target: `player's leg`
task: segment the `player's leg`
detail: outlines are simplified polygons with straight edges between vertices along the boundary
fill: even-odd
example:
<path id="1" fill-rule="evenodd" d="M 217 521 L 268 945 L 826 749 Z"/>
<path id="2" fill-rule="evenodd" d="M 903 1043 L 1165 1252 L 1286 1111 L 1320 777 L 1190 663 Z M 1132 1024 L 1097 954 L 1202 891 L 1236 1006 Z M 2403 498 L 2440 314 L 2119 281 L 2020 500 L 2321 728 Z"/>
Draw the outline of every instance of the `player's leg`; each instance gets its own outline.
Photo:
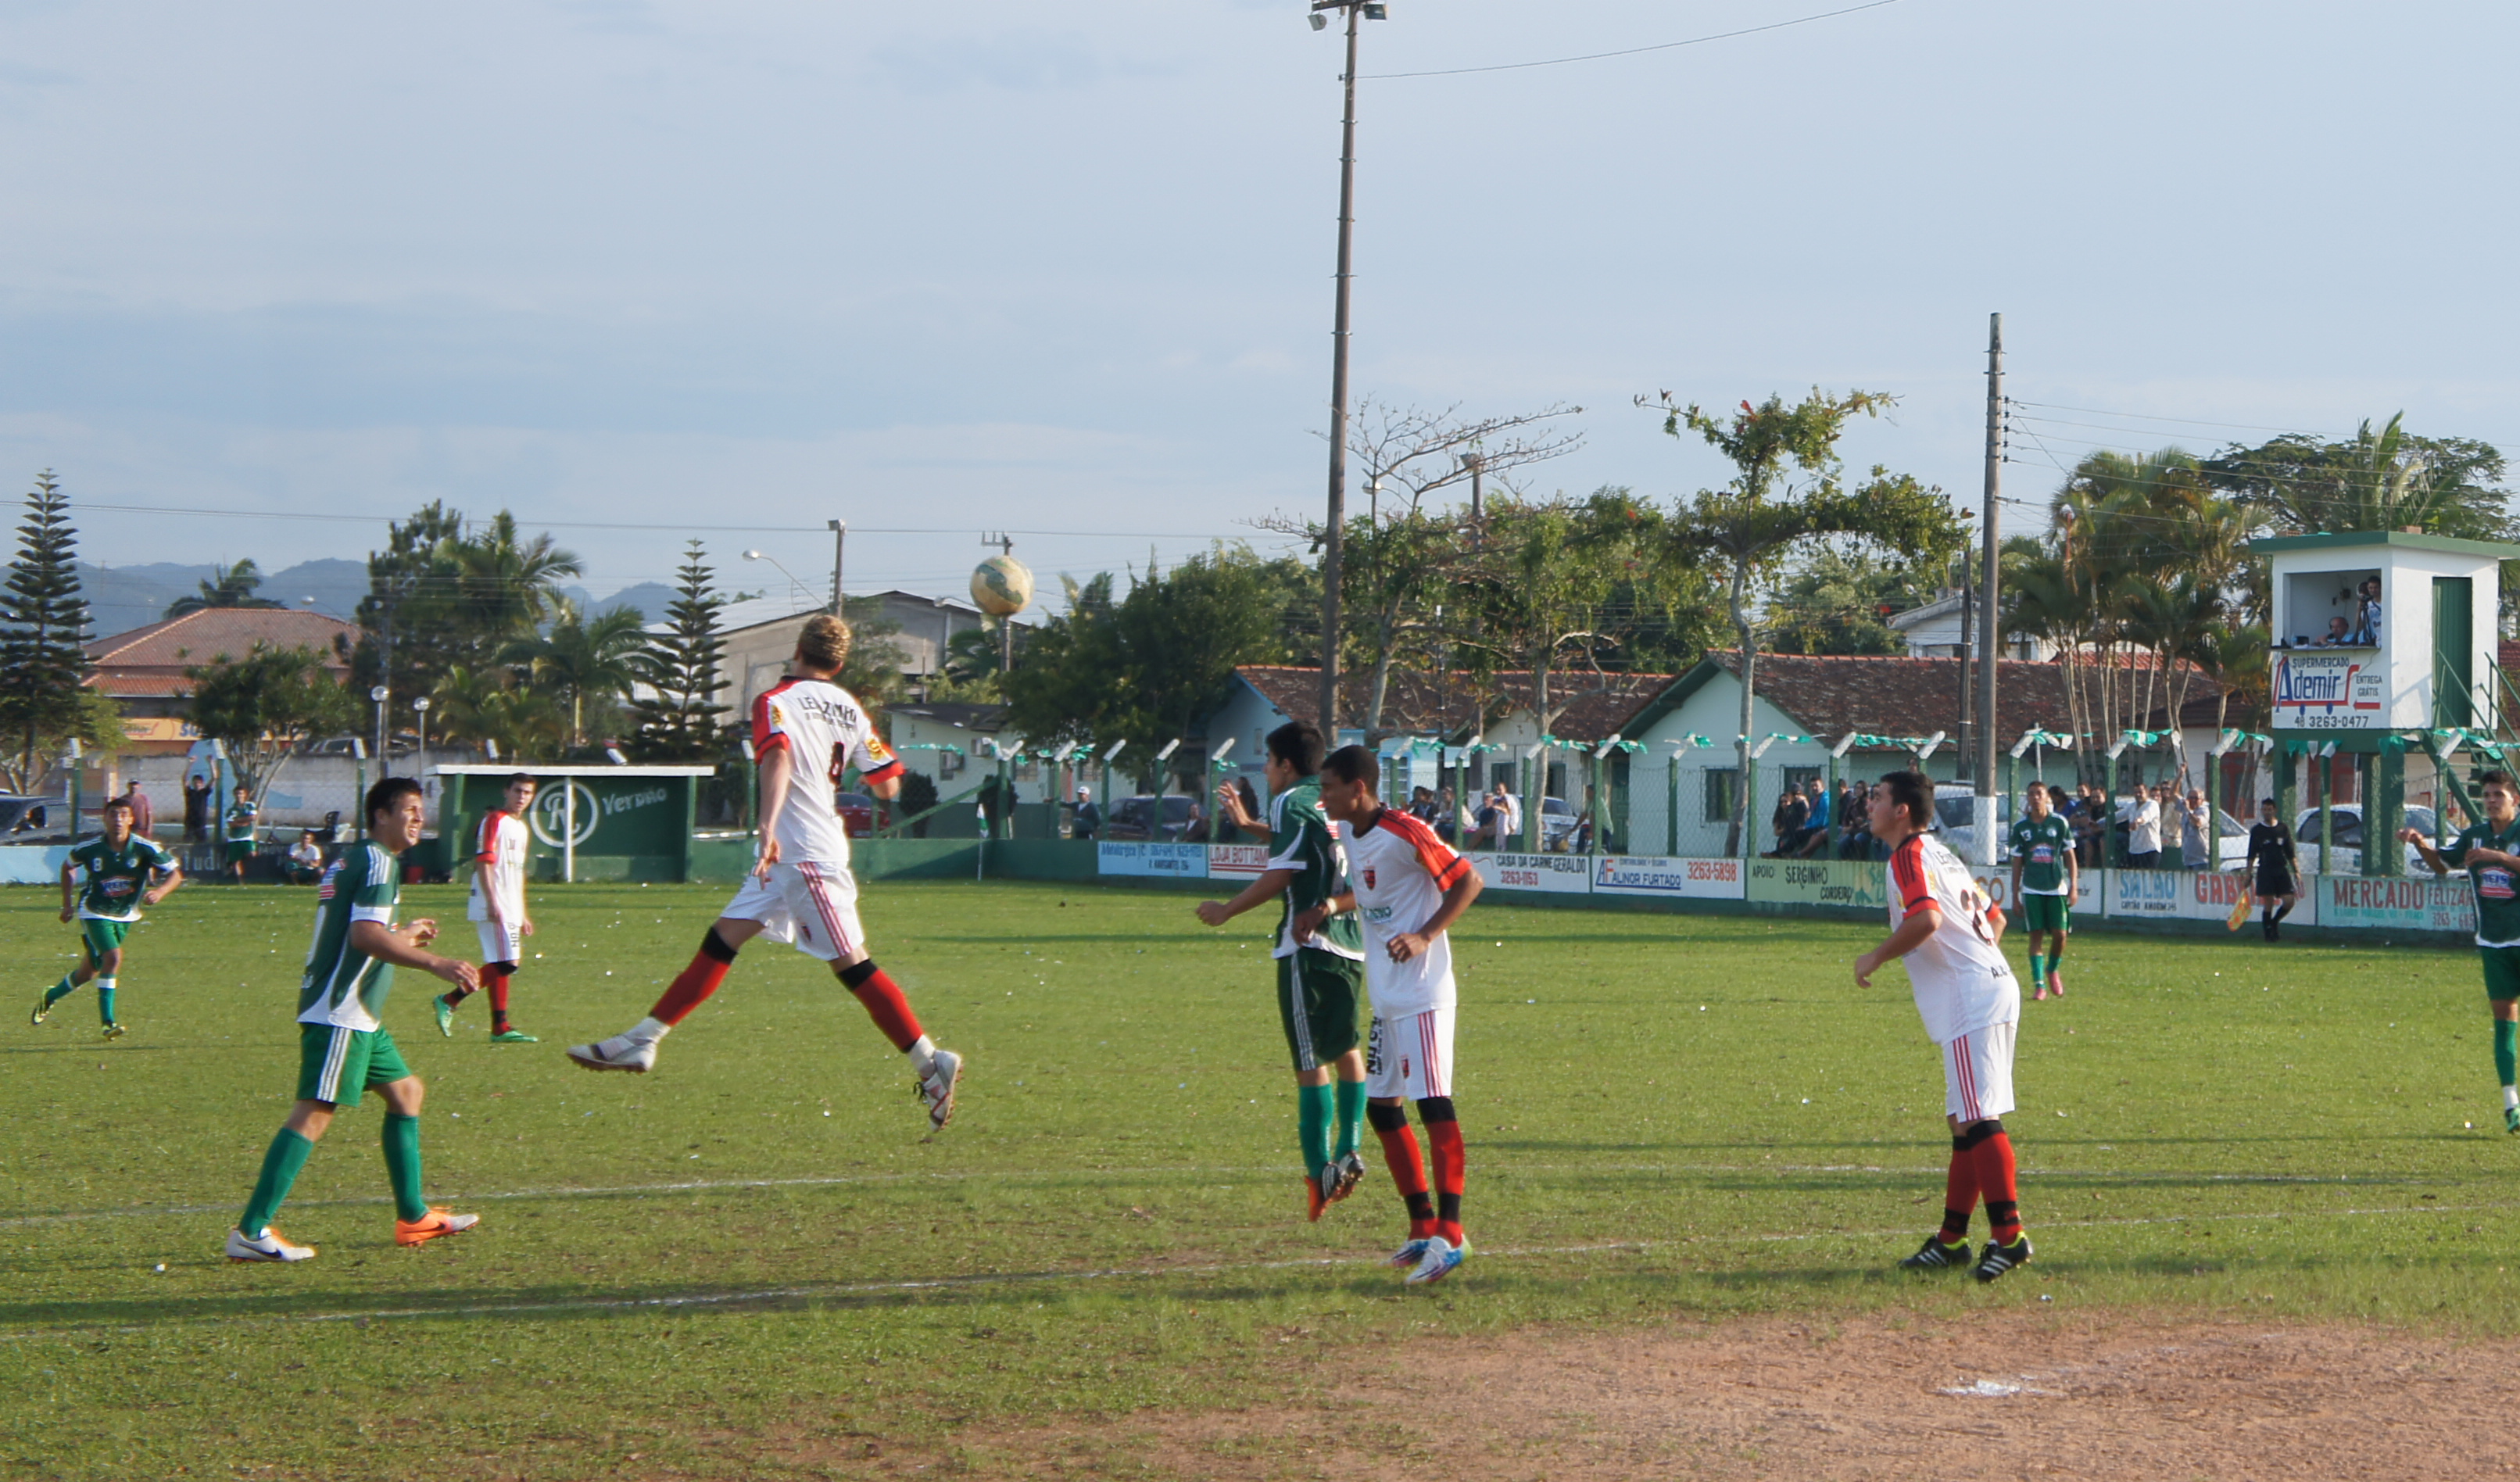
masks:
<path id="1" fill-rule="evenodd" d="M 507 935 L 496 923 L 486 921 L 474 921 L 482 966 L 481 976 L 485 987 L 489 966 L 507 957 Z M 454 1011 L 479 988 L 457 984 L 445 992 L 431 997 L 430 1006 L 435 1022 L 442 1035 L 451 1037 Z"/>
<path id="2" fill-rule="evenodd" d="M 1903 1269 L 1917 1271 L 1962 1270 L 1969 1264 L 1967 1231 L 1981 1192 L 1977 1144 L 1970 1140 L 1970 1131 L 1984 1122 L 1973 1066 L 1971 1037 L 1963 1035 L 1941 1046 L 1947 1086 L 1946 1122 L 1952 1137 L 1952 1149 L 1947 1170 L 1946 1198 L 1942 1224 L 1915 1253 L 1899 1263 Z"/>
<path id="3" fill-rule="evenodd" d="M 1329 1170 L 1329 1129 L 1332 1118 L 1331 1069 L 1314 1046 L 1315 1017 L 1313 1001 L 1305 980 L 1305 954 L 1300 948 L 1295 953 L 1272 960 L 1278 980 L 1276 997 L 1296 1082 L 1298 1147 L 1303 1163 L 1309 1219 L 1318 1220 L 1328 1202 L 1325 1196 L 1325 1174 Z"/>
<path id="4" fill-rule="evenodd" d="M 104 1039 L 117 1038 L 125 1032 L 116 1015 L 115 1003 L 119 971 L 124 954 L 120 942 L 123 929 L 120 923 L 96 923 L 115 925 L 114 944 L 96 957 L 96 973 L 94 979 L 100 1022 Z"/>
<path id="5" fill-rule="evenodd" d="M 2031 1258 L 2032 1246 L 2021 1227 L 2014 1149 L 2000 1117 L 2013 1109 L 2012 1063 L 2018 1024 L 2001 1023 L 1971 1032 L 1953 1043 L 1959 1050 L 1948 1060 L 1961 1077 L 1959 1107 L 1950 1123 L 1974 1161 L 1979 1193 L 1987 1212 L 1991 1235 L 1971 1272 L 1982 1282 L 1993 1280 Z"/>
<path id="6" fill-rule="evenodd" d="M 88 928 L 98 923 L 82 919 L 79 922 L 81 945 L 81 955 L 78 963 L 54 985 L 43 993 L 36 1008 L 30 1016 L 30 1023 L 40 1025 L 45 1021 L 54 1006 L 76 989 L 98 975 L 98 958 L 100 951 L 96 937 Z"/>
<path id="7" fill-rule="evenodd" d="M 295 1105 L 267 1149 L 253 1189 L 237 1227 L 228 1235 L 225 1253 L 230 1260 L 291 1262 L 312 1258 L 316 1249 L 289 1242 L 271 1224 L 312 1150 L 329 1127 L 345 1084 L 353 1097 L 366 1082 L 368 1050 L 364 1037 L 351 1029 L 301 1023 L 301 1057 Z"/>
<path id="8" fill-rule="evenodd" d="M 538 1037 L 524 1033 L 514 1026 L 510 1012 L 513 978 L 521 966 L 521 954 L 503 961 L 483 963 L 481 973 L 484 990 L 490 998 L 492 1014 L 490 1042 L 501 1044 L 524 1044 L 539 1043 Z"/>
<path id="9" fill-rule="evenodd" d="M 1461 1218 L 1465 1183 L 1465 1148 L 1452 1095 L 1452 1043 L 1456 1010 L 1440 1009 L 1414 1015 L 1414 1040 L 1402 1048 L 1415 1053 L 1416 1064 L 1412 1070 L 1420 1121 L 1424 1124 L 1430 1148 L 1436 1198 L 1436 1230 L 1420 1262 L 1406 1280 L 1414 1285 L 1442 1280 L 1461 1265 L 1470 1251 Z"/>
<path id="10" fill-rule="evenodd" d="M 425 1197 L 419 1123 L 425 1099 L 425 1084 L 404 1065 L 385 1031 L 380 1030 L 371 1059 L 368 1085 L 379 1092 L 388 1106 L 382 1130 L 382 1146 L 396 1212 L 395 1236 L 397 1245 L 414 1246 L 437 1237 L 470 1230 L 479 1223 L 478 1215 L 453 1213 L 428 1204 Z"/>
<path id="11" fill-rule="evenodd" d="M 2502 1089 L 2506 1131 L 2520 1135 L 2520 948 L 2479 948 L 2492 1017 L 2494 1054 L 2497 1072 Z"/>
<path id="12" fill-rule="evenodd" d="M 1367 1116 L 1381 1144 L 1385 1162 L 1409 1216 L 1409 1237 L 1384 1263 L 1403 1270 L 1414 1268 L 1422 1257 L 1436 1223 L 1432 1192 L 1419 1145 L 1402 1103 L 1409 1088 L 1402 1074 L 1403 1058 L 1387 1050 L 1398 1042 L 1400 1031 L 1393 1022 L 1376 1015 L 1370 1026 L 1366 1056 L 1369 1097 Z"/>
<path id="13" fill-rule="evenodd" d="M 643 1073 L 653 1065 L 658 1042 L 721 986 L 742 945 L 765 931 L 780 941 L 789 939 L 791 925 L 779 891 L 749 876 L 707 932 L 690 964 L 675 977 L 639 1024 L 605 1041 L 567 1048 L 568 1057 L 586 1068 Z"/>
<path id="14" fill-rule="evenodd" d="M 2055 904 L 2048 939 L 2047 977 L 2048 991 L 2055 997 L 2063 997 L 2065 989 L 2060 970 L 2061 963 L 2072 928 L 2070 896 L 2049 897 Z"/>
<path id="15" fill-rule="evenodd" d="M 1307 1205 L 1312 1218 L 1351 1193 L 1363 1177 L 1363 1162 L 1356 1152 L 1365 1097 L 1365 1067 L 1357 1025 L 1363 1000 L 1361 964 L 1335 954 L 1300 947 L 1288 960 L 1293 982 L 1281 999 L 1293 1010 L 1301 1028 L 1302 1051 L 1299 1055 L 1299 1133 L 1314 1182 Z M 1310 1056 L 1310 1070 L 1302 1069 L 1302 1056 Z"/>

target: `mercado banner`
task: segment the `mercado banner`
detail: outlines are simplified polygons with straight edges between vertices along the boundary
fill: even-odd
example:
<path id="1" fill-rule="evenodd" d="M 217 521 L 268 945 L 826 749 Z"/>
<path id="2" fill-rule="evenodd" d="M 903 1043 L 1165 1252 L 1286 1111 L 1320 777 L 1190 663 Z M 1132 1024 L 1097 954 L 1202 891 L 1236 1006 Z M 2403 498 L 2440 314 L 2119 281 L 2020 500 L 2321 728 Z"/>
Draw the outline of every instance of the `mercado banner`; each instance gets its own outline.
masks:
<path id="1" fill-rule="evenodd" d="M 1747 862 L 1746 899 L 1756 902 L 1849 907 L 1868 910 L 1886 909 L 1886 865 L 1865 861 L 1788 860 L 1782 861 L 1759 859 Z"/>
<path id="2" fill-rule="evenodd" d="M 1474 853 L 1464 856 L 1472 861 L 1489 887 L 1554 893 L 1590 894 L 1592 878 L 1590 859 L 1579 855 Z"/>
<path id="3" fill-rule="evenodd" d="M 2392 928 L 2473 934 L 2476 925 L 2472 888 L 2467 881 L 2418 878 L 2366 878 L 2355 876 L 2326 876 L 2318 877 L 2315 890 L 2304 898 L 2318 903 L 2318 923 L 2332 927 Z"/>
<path id="4" fill-rule="evenodd" d="M 1242 876 L 1256 876 L 1264 873 L 1270 856 L 1268 846 L 1263 844 L 1214 844 L 1205 846 L 1206 858 L 1205 874 L 1210 877 Z"/>
<path id="5" fill-rule="evenodd" d="M 1126 876 L 1161 876 L 1183 878 L 1204 878 L 1209 876 L 1208 845 L 1159 842 L 1102 842 L 1098 845 L 1098 870 L 1101 875 Z"/>
<path id="6" fill-rule="evenodd" d="M 1596 893 L 1740 900 L 1744 895 L 1743 861 L 1731 858 L 1708 859 L 1604 855 L 1596 859 L 1592 889 Z"/>

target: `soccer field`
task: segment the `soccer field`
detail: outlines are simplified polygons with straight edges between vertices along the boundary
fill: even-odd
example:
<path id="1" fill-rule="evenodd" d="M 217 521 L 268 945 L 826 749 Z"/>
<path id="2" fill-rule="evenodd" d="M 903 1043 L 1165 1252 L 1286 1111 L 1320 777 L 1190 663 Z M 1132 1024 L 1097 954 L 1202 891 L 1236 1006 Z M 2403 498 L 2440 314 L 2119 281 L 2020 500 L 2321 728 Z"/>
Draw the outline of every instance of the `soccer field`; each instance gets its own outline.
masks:
<path id="1" fill-rule="evenodd" d="M 1262 920 L 1200 928 L 1187 895 L 1031 884 L 874 883 L 864 897 L 868 930 L 938 1040 L 969 1057 L 958 1119 L 932 1142 L 901 1062 L 819 964 L 757 944 L 643 1078 L 581 1072 L 560 1049 L 630 1024 L 690 954 L 725 893 L 712 887 L 547 888 L 515 1011 L 539 1046 L 490 1047 L 477 999 L 449 1042 L 430 1031 L 425 976 L 402 973 L 386 1020 L 429 1091 L 424 1135 L 430 1199 L 484 1216 L 478 1232 L 407 1251 L 392 1245 L 374 1100 L 336 1120 L 279 1223 L 323 1255 L 299 1268 L 229 1266 L 219 1249 L 294 1085 L 294 985 L 312 910 L 311 891 L 189 885 L 135 932 L 121 983 L 124 1041 L 101 1044 L 86 991 L 30 1028 L 23 1011 L 74 951 L 43 889 L 0 894 L 19 997 L 0 1031 L 0 1239 L 10 1280 L 0 1328 L 0 1467 L 21 1475 L 495 1476 L 824 1476 L 929 1466 L 1021 1475 L 1026 1427 L 1115 1428 L 1071 1458 L 1084 1470 L 1140 1465 L 1122 1419 L 1321 1398 L 1349 1355 L 1400 1342 L 1902 1313 L 1948 1325 L 2091 1312 L 2393 1324 L 2488 1338 L 2520 1332 L 2510 1261 L 2520 1142 L 2501 1133 L 2482 994 L 2470 953 L 2088 934 L 2072 948 L 2068 1000 L 2024 1006 L 2013 1128 L 2037 1262 L 1991 1287 L 1890 1271 L 1935 1222 L 1942 1190 L 1941 1073 L 1895 966 L 1859 991 L 1846 966 L 1879 927 L 1766 919 L 1475 908 L 1462 932 L 1458 1098 L 1468 1138 L 1470 1263 L 1443 1286 L 1411 1291 L 1375 1263 L 1405 1232 L 1378 1158 L 1355 1198 L 1306 1224 Z M 1239 1441 L 1248 1476 L 1301 1463 L 1309 1442 Z M 402 913 L 461 922 L 460 891 L 415 889 Z"/>

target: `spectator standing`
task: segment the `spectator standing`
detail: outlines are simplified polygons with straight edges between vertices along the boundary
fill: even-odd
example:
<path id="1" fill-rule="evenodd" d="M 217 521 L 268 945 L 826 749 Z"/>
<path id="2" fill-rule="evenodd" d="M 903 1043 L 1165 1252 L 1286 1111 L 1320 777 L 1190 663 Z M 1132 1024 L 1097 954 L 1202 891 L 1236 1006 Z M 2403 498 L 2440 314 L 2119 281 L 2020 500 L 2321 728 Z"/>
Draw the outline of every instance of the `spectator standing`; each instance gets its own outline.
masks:
<path id="1" fill-rule="evenodd" d="M 133 810 L 132 831 L 135 835 L 145 839 L 153 837 L 154 819 L 154 808 L 148 796 L 135 782 L 127 790 L 126 795 Z"/>
<path id="2" fill-rule="evenodd" d="M 1460 832 L 1460 810 L 1454 788 L 1448 786 L 1438 788 L 1436 795 L 1433 825 L 1440 838 L 1449 843 L 1457 842 Z"/>
<path id="3" fill-rule="evenodd" d="M 2128 825 L 2127 867 L 2131 869 L 2158 869 L 2161 854 L 2162 813 L 2149 786 L 2140 783 L 2136 786 L 2134 799 L 2121 810 L 2118 820 Z"/>
<path id="4" fill-rule="evenodd" d="M 2182 863 L 2187 870 L 2204 870 L 2213 868 L 2214 841 L 2213 823 L 2202 788 L 2191 787 L 2187 793 L 2184 809 L 2185 832 L 2182 844 Z"/>
<path id="5" fill-rule="evenodd" d="M 2381 642 L 2382 622 L 2382 583 L 2378 577 L 2365 579 L 2359 589 L 2358 621 L 2351 641 L 2358 645 L 2379 646 Z"/>
<path id="6" fill-rule="evenodd" d="M 212 785 L 206 774 L 195 773 L 187 777 L 184 786 L 184 831 L 186 843 L 199 844 L 209 842 L 213 811 Z"/>
<path id="7" fill-rule="evenodd" d="M 2084 784 L 2080 790 L 2069 821 L 2075 832 L 2079 864 L 2088 868 L 2097 868 L 2101 862 L 2101 848 L 2107 830 L 2107 812 L 2104 799 L 2093 785 Z"/>
<path id="8" fill-rule="evenodd" d="M 1076 790 L 1074 810 L 1071 825 L 1071 836 L 1076 839 L 1091 840 L 1098 836 L 1102 823 L 1102 816 L 1089 788 L 1080 786 Z"/>
<path id="9" fill-rule="evenodd" d="M 1832 815 L 1831 800 L 1822 778 L 1815 777 L 1807 781 L 1806 788 L 1808 803 L 1807 827 L 1824 831 L 1830 825 Z"/>

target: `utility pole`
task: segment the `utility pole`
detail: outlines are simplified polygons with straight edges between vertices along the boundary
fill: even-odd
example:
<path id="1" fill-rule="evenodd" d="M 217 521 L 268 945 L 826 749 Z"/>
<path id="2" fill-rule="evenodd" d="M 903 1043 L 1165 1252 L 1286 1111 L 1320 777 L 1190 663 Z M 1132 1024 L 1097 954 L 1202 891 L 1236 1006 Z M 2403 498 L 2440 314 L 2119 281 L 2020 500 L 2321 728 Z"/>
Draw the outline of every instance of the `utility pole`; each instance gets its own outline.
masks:
<path id="1" fill-rule="evenodd" d="M 828 521 L 828 526 L 834 534 L 834 558 L 832 611 L 833 616 L 845 619 L 842 582 L 845 534 L 847 528 L 844 520 L 834 518 Z"/>
<path id="2" fill-rule="evenodd" d="M 1331 408 L 1326 529 L 1323 561 L 1324 596 L 1319 723 L 1326 741 L 1335 746 L 1339 723 L 1339 646 L 1348 389 L 1358 47 L 1362 20 L 1384 20 L 1385 5 L 1358 0 L 1314 0 L 1309 20 L 1316 30 L 1326 28 L 1328 12 L 1342 12 L 1346 24 L 1340 192 L 1336 254 Z"/>
<path id="3" fill-rule="evenodd" d="M 1001 628 L 1002 686 L 1012 672 L 1012 613 L 999 617 Z M 1014 545 L 1010 534 L 1001 532 L 994 535 L 984 534 L 981 539 L 981 545 L 998 547 L 1002 555 L 1011 556 Z"/>
<path id="4" fill-rule="evenodd" d="M 1996 861 L 1998 809 L 1994 738 L 1998 731 L 1998 681 L 2002 646 L 1999 581 L 2001 475 L 2004 447 L 2002 314 L 1990 314 L 1987 420 L 1982 535 L 1983 572 L 1979 587 L 1983 617 L 1978 625 L 1980 653 L 1978 717 L 1980 737 L 1976 755 L 1975 864 L 1991 867 Z"/>
<path id="5" fill-rule="evenodd" d="M 1458 455 L 1461 464 L 1469 472 L 1471 480 L 1470 501 L 1470 514 L 1473 550 L 1483 548 L 1483 501 L 1482 484 L 1484 458 L 1482 453 L 1474 451 Z"/>

